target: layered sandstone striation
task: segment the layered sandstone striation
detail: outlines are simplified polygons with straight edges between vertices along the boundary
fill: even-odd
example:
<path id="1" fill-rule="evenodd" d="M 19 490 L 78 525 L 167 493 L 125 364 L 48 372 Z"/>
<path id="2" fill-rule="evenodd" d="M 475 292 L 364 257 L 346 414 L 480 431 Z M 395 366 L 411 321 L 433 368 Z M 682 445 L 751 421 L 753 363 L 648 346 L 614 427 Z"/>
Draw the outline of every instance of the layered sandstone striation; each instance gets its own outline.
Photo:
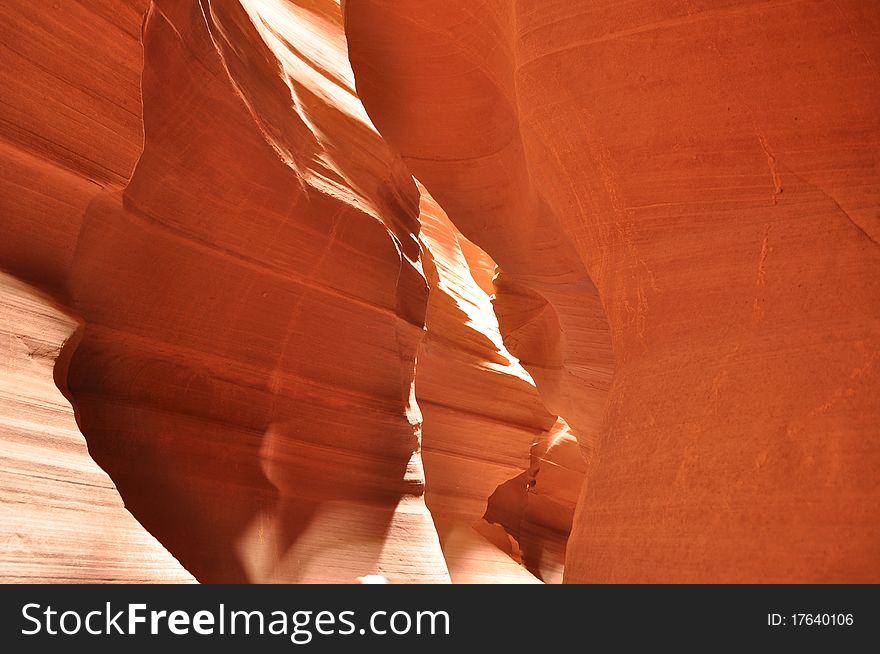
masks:
<path id="1" fill-rule="evenodd" d="M 880 581 L 880 404 L 880 221 L 880 37 L 880 11 L 863 2 L 614 2 L 362 0 L 108 0 L 47 6 L 14 0 L 0 8 L 0 226 L 0 345 L 0 457 L 2 461 L 0 575 L 4 580 L 58 581 L 353 582 Z"/>
<path id="2" fill-rule="evenodd" d="M 442 581 L 449 578 L 422 494 L 424 485 L 419 452 L 419 416 L 413 393 L 414 360 L 422 334 L 427 291 L 418 254 L 418 190 L 369 125 L 347 85 L 344 44 L 336 17 L 277 3 L 156 3 L 147 11 L 144 27 L 144 151 L 123 194 L 106 194 L 92 203 L 81 229 L 70 284 L 74 301 L 86 320 L 85 336 L 73 356 L 68 382 L 95 459 L 112 474 L 131 511 L 202 581 L 353 581 L 363 575 L 380 574 L 392 581 Z M 323 37 L 303 44 L 303 34 Z M 300 43 L 296 55 L 285 43 Z"/>
<path id="3" fill-rule="evenodd" d="M 511 555 L 517 547 L 503 527 L 481 521 L 494 489 L 528 469 L 530 448 L 556 419 L 544 407 L 529 376 L 503 346 L 489 298 L 493 261 L 459 234 L 374 129 L 354 92 L 339 7 L 335 2 L 295 3 L 280 1 L 170 3 L 62 8 L 47 21 L 31 5 L 9 5 L 8 53 L 12 105 L 4 107 L 4 196 L 7 231 L 2 267 L 50 292 L 83 325 L 61 352 L 62 337 L 45 360 L 74 408 L 91 456 L 110 476 L 130 513 L 200 581 L 352 582 L 373 575 L 397 582 L 448 581 L 450 568 L 458 581 L 537 581 Z M 59 569 L 43 579 L 126 578 L 116 570 L 101 573 L 56 550 Z M 84 509 L 70 519 L 93 541 L 117 525 Z M 144 558 L 139 546 L 120 538 L 108 551 L 113 559 Z M 433 518 L 424 504 L 423 456 L 430 471 Z M 143 578 L 174 580 L 183 572 L 158 565 Z M 46 545 L 19 548 L 16 561 L 47 556 Z M 28 395 L 11 393 L 9 413 L 27 411 Z M 8 314 L 10 335 L 27 317 L 28 305 Z M 418 391 L 430 419 L 424 451 Z M 10 483 L 10 502 L 32 489 Z M 45 448 L 54 447 L 47 424 Z"/>
<path id="4" fill-rule="evenodd" d="M 610 2 L 431 3 L 420 0 L 368 0 L 346 3 L 346 28 L 358 92 L 377 128 L 466 235 L 500 264 L 495 305 L 507 347 L 532 374 L 547 408 L 568 420 L 589 460 L 567 553 L 566 581 L 860 581 L 880 579 L 879 418 L 880 309 L 878 179 L 880 11 L 863 2 L 655 2 L 637 6 Z"/>
<path id="5" fill-rule="evenodd" d="M 64 380 L 66 362 L 58 357 L 65 342 L 76 337 L 80 323 L 60 309 L 51 299 L 5 274 L 0 274 L 0 523 L 3 527 L 0 536 L 0 579 L 6 582 L 129 582 L 192 582 L 192 576 L 127 512 L 112 482 L 91 458 L 67 400 L 52 379 Z"/>
<path id="6" fill-rule="evenodd" d="M 416 394 L 424 418 L 422 447 L 427 483 L 427 501 L 433 516 L 453 582 L 534 581 L 520 565 L 516 544 L 500 524 L 494 527 L 482 520 L 487 508 L 487 499 L 503 484 L 514 478 L 517 493 L 510 496 L 515 503 L 527 493 L 527 483 L 521 477 L 530 465 L 531 446 L 554 425 L 555 417 L 547 412 L 528 373 L 505 349 L 489 296 L 475 279 L 495 265 L 484 256 L 468 260 L 463 252 L 469 245 L 432 198 L 423 191 L 420 217 L 426 276 L 431 288 L 426 317 L 427 331 L 417 359 Z"/>
<path id="7" fill-rule="evenodd" d="M 84 213 L 92 199 L 105 189 L 122 189 L 143 146 L 139 83 L 143 67 L 139 25 L 148 3 L 64 3 L 47 12 L 44 4 L 11 1 L 0 8 L 0 57 L 4 101 L 0 105 L 0 266 L 46 291 L 49 296 L 4 274 L 0 279 L 0 319 L 3 349 L 1 380 L 3 425 L 0 434 L 3 484 L 0 577 L 5 581 L 67 581 L 176 582 L 193 578 L 125 509 L 111 479 L 94 463 L 65 396 L 67 366 L 81 322 L 64 291 Z"/>
<path id="8" fill-rule="evenodd" d="M 352 581 L 377 573 L 392 581 L 448 581 L 436 533 L 422 498 L 424 484 L 419 451 L 420 419 L 413 395 L 414 361 L 423 330 L 427 292 L 417 239 L 419 194 L 412 179 L 369 124 L 351 91 L 338 6 L 306 10 L 284 3 L 165 3 L 146 5 L 132 27 L 133 85 L 114 89 L 131 109 L 131 155 L 113 179 L 90 180 L 63 257 L 48 251 L 60 292 L 83 319 L 82 338 L 71 354 L 65 383 L 93 458 L 109 473 L 131 513 L 201 581 Z M 13 205 L 7 219 L 23 236 L 13 255 L 41 239 L 25 211 Z M 86 51 L 85 91 L 98 95 L 104 64 L 97 52 Z M 44 26 L 18 36 L 25 45 L 49 39 Z M 30 129 L 48 140 L 58 126 L 47 118 Z M 100 123 L 118 104 L 104 101 L 91 108 Z M 66 201 L 63 190 L 47 183 L 39 189 L 56 202 Z M 29 272 L 10 255 L 3 265 L 22 276 Z M 81 180 L 92 172 L 71 166 L 63 174 Z M 58 163 L 29 155 L 44 172 Z M 47 65 L 31 51 L 33 68 Z M 94 15 L 94 33 L 105 28 Z M 32 211 L 52 215 L 44 206 Z"/>

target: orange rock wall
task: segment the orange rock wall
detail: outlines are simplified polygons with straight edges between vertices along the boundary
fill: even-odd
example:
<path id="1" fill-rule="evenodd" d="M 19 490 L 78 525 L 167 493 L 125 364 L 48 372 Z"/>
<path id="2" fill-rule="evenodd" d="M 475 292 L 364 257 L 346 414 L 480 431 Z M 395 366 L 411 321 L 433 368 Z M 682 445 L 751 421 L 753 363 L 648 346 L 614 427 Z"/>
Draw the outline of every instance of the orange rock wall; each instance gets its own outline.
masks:
<path id="1" fill-rule="evenodd" d="M 4 268 L 52 293 L 83 324 L 75 339 L 58 336 L 45 360 L 72 405 L 92 458 L 108 472 L 131 514 L 200 581 L 351 581 L 373 574 L 396 581 L 481 581 L 538 581 L 519 562 L 507 531 L 482 520 L 490 494 L 529 467 L 530 450 L 556 419 L 544 407 L 529 376 L 504 349 L 489 297 L 494 262 L 462 237 L 377 134 L 355 94 L 338 3 L 165 1 L 132 6 L 109 2 L 46 14 L 27 4 L 7 6 L 5 42 L 11 103 L 4 106 Z M 44 542 L 14 548 L 14 558 L 34 579 L 140 578 L 79 564 L 64 551 L 48 518 Z M 84 511 L 65 514 L 90 543 L 124 524 Z M 15 477 L 9 483 L 10 538 L 35 516 L 12 509 L 19 497 L 33 497 L 32 484 Z M 13 303 L 5 308 L 10 338 L 26 337 L 27 310 Z M 143 558 L 142 545 L 120 538 L 107 550 L 110 561 Z M 175 566 L 136 572 L 159 581 L 190 577 Z M 9 392 L 8 413 L 27 412 L 28 394 Z M 39 568 L 49 555 L 62 562 L 57 570 Z M 423 457 L 431 483 L 426 509 Z M 41 445 L 39 429 L 30 440 L 33 455 Z M 424 448 L 419 394 L 427 419 Z M 16 454 L 23 471 L 38 464 Z M 45 365 L 38 383 L 52 389 Z M 10 366 L 27 365 L 17 349 Z M 82 462 L 62 474 L 75 477 Z"/>
<path id="2" fill-rule="evenodd" d="M 65 376 L 65 361 L 58 356 L 66 340 L 75 338 L 80 323 L 60 309 L 51 299 L 5 274 L 0 274 L 0 525 L 0 579 L 7 583 L 157 582 L 192 583 L 192 576 L 127 512 L 109 476 L 96 465 L 77 426 L 71 405 L 52 381 Z"/>
<path id="3" fill-rule="evenodd" d="M 591 457 L 567 552 L 566 581 L 877 581 L 880 577 L 880 499 L 878 410 L 880 326 L 878 179 L 880 13 L 872 2 L 757 2 L 443 2 L 366 0 L 346 4 L 346 28 L 359 94 L 376 126 L 465 235 L 487 251 L 501 266 L 496 304 L 506 344 L 532 374 L 549 409 L 565 418 Z M 606 317 L 613 357 L 601 336 L 601 316 Z"/>
<path id="4" fill-rule="evenodd" d="M 481 521 L 487 510 L 487 499 L 503 484 L 521 476 L 529 467 L 531 446 L 553 425 L 555 419 L 544 407 L 530 377 L 504 347 L 489 296 L 477 282 L 464 251 L 469 245 L 430 197 L 423 192 L 420 237 L 424 245 L 425 272 L 431 289 L 426 316 L 426 332 L 417 359 L 416 394 L 424 418 L 422 448 L 427 484 L 426 500 L 433 516 L 453 582 L 469 583 L 535 581 L 523 567 L 504 529 Z M 478 278 L 487 264 L 484 255 L 474 260 Z M 524 497 L 527 483 L 518 479 L 519 494 Z"/>
<path id="5" fill-rule="evenodd" d="M 1 578 L 11 580 L 354 582 L 377 575 L 393 582 L 880 581 L 880 403 L 880 212 L 880 10 L 866 2 L 657 0 L 645 3 L 542 1 L 308 0 L 98 0 L 88 3 L 6 2 L 0 10 L 0 269 L 0 339 Z"/>

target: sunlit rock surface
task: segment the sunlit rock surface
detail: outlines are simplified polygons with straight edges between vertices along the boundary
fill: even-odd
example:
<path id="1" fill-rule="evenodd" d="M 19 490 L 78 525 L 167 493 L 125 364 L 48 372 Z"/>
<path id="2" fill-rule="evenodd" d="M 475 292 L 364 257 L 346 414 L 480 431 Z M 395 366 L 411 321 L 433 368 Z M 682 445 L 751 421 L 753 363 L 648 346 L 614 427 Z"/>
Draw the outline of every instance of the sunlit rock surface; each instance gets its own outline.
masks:
<path id="1" fill-rule="evenodd" d="M 564 569 L 566 581 L 880 581 L 880 402 L 880 246 L 878 150 L 880 131 L 880 10 L 864 2 L 581 2 L 534 0 L 489 3 L 365 0 L 346 4 L 346 30 L 359 93 L 375 125 L 464 234 L 499 263 L 496 308 L 506 345 L 532 375 L 548 409 L 568 420 L 588 460 L 587 478 L 577 506 Z"/>
<path id="2" fill-rule="evenodd" d="M 489 296 L 476 280 L 491 260 L 475 260 L 475 273 L 463 251 L 469 246 L 430 196 L 422 195 L 421 238 L 425 246 L 425 270 L 431 289 L 426 319 L 427 332 L 418 355 L 416 392 L 424 419 L 422 449 L 427 481 L 427 497 L 453 581 L 462 583 L 533 581 L 532 575 L 524 570 L 518 557 L 512 558 L 508 535 L 482 521 L 488 498 L 502 484 L 519 477 L 529 468 L 531 447 L 553 424 L 555 419 L 544 407 L 530 377 L 503 345 Z M 487 532 L 501 539 L 502 547 L 486 543 Z M 519 493 L 526 494 L 527 484 L 519 478 Z"/>
<path id="3" fill-rule="evenodd" d="M 380 575 L 393 582 L 449 580 L 437 535 L 423 500 L 424 483 L 420 455 L 420 417 L 413 390 L 415 356 L 423 334 L 428 290 L 420 262 L 418 191 L 408 172 L 372 128 L 352 92 L 338 5 L 307 10 L 287 3 L 167 3 L 145 6 L 141 33 L 139 16 L 133 16 L 131 88 L 113 88 L 132 108 L 131 155 L 111 179 L 100 179 L 80 204 L 65 260 L 46 252 L 55 265 L 58 292 L 84 320 L 82 338 L 72 351 L 65 381 L 92 456 L 110 475 L 131 512 L 199 581 L 356 581 L 359 576 Z M 14 256 L 40 241 L 40 231 L 25 223 L 30 216 L 14 204 L 5 220 L 22 234 Z M 82 73 L 87 92 L 98 93 L 106 61 L 90 50 L 82 54 L 93 75 Z M 49 116 L 36 129 L 47 141 L 63 122 Z M 51 38 L 38 22 L 32 33 L 17 36 L 26 45 Z M 91 108 L 100 124 L 117 106 L 109 101 Z M 3 266 L 24 277 L 31 271 L 10 255 Z M 95 176 L 71 164 L 64 173 L 78 181 Z M 37 139 L 22 137 L 24 150 L 38 159 Z M 39 189 L 58 203 L 68 198 L 48 184 Z M 49 171 L 58 163 L 43 158 L 33 165 Z"/>
<path id="4" fill-rule="evenodd" d="M 36 3 L 13 0 L 0 7 L 0 218 L 1 458 L 0 579 L 14 581 L 391 582 L 880 581 L 880 372 L 880 173 L 880 10 L 866 2 L 656 2 L 349 0 L 179 0 Z"/>
<path id="5" fill-rule="evenodd" d="M 71 293 L 87 324 L 70 366 L 69 385 L 95 458 L 113 475 L 132 512 L 202 581 L 354 581 L 359 575 L 382 574 L 392 581 L 444 581 L 448 576 L 430 516 L 421 498 L 424 486 L 419 455 L 419 416 L 413 393 L 414 361 L 423 330 L 427 290 L 418 256 L 418 190 L 366 121 L 342 76 L 346 65 L 340 27 L 333 19 L 276 3 L 243 7 L 228 2 L 200 8 L 171 3 L 150 8 L 144 25 L 144 151 L 123 194 L 100 197 L 86 214 L 71 275 Z M 283 43 L 323 30 L 330 34 L 295 57 Z"/>
<path id="6" fill-rule="evenodd" d="M 88 454 L 85 440 L 77 428 L 72 408 L 53 381 L 53 375 L 64 374 L 65 362 L 59 358 L 63 343 L 75 336 L 79 323 L 61 310 L 47 297 L 5 274 L 0 274 L 0 525 L 0 579 L 6 582 L 171 582 L 184 583 L 192 581 L 191 575 L 127 512 L 112 482 Z"/>
<path id="7" fill-rule="evenodd" d="M 555 419 L 544 407 L 528 375 L 503 348 L 489 297 L 494 263 L 473 244 L 460 245 L 457 232 L 375 131 L 354 94 L 338 4 L 277 2 L 153 3 L 130 9 L 108 3 L 95 10 L 63 9 L 49 21 L 28 5 L 8 7 L 11 87 L 17 89 L 4 128 L 7 240 L 2 267 L 52 293 L 84 326 L 66 346 L 55 375 L 73 405 L 93 459 L 110 474 L 130 513 L 200 581 L 352 582 L 380 577 L 390 582 L 449 581 L 447 558 L 461 581 L 537 581 L 514 556 L 508 533 L 481 520 L 494 488 L 528 468 L 530 447 Z M 424 360 L 419 386 L 432 423 L 425 452 L 414 378 L 417 355 Z M 96 579 L 96 574 L 54 551 L 66 578 Z M 424 504 L 423 454 L 431 467 L 436 523 Z M 110 549 L 119 559 L 141 555 L 119 538 Z M 429 285 L 433 286 L 431 338 L 424 338 Z M 60 97 L 57 111 L 46 111 L 36 100 L 43 96 Z M 7 317 L 11 333 L 28 312 L 21 308 Z M 72 24 L 92 39 L 63 39 Z M 47 77 L 35 73 L 49 65 L 65 74 Z M 157 579 L 177 580 L 168 570 L 156 568 Z M 82 513 L 83 529 L 97 518 Z"/>

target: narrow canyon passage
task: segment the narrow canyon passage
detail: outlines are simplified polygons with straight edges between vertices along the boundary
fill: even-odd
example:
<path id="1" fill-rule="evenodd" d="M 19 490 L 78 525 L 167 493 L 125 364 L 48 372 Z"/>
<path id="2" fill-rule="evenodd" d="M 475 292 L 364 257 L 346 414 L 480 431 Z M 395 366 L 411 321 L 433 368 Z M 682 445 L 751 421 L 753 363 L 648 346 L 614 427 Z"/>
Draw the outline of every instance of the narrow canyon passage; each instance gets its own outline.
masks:
<path id="1" fill-rule="evenodd" d="M 355 94 L 338 4 L 275 2 L 144 4 L 140 34 L 135 13 L 122 14 L 128 49 L 104 64 L 113 74 L 128 73 L 130 85 L 112 87 L 141 118 L 130 124 L 130 141 L 142 130 L 142 149 L 120 151 L 119 174 L 100 180 L 87 165 L 42 155 L 28 133 L 9 145 L 21 161 L 18 195 L 26 199 L 10 213 L 17 246 L 3 261 L 12 272 L 54 294 L 83 324 L 59 355 L 56 376 L 74 410 L 91 457 L 110 475 L 127 509 L 195 579 L 205 582 L 354 582 L 363 578 L 400 582 L 560 582 L 565 543 L 583 470 L 572 440 L 559 475 L 548 473 L 539 498 L 534 485 L 559 426 L 538 395 L 531 378 L 503 343 L 492 305 L 494 262 L 461 234 L 376 133 Z M 49 228 L 55 238 L 37 239 L 25 220 L 48 211 L 49 187 L 36 173 L 83 186 L 78 215 Z M 104 31 L 111 16 L 80 7 L 73 17 L 107 39 L 95 48 L 107 52 L 121 35 Z M 21 5 L 22 43 L 65 25 L 28 23 Z M 82 150 L 97 127 L 87 123 L 74 144 Z M 35 567 L 34 578 L 56 579 L 57 569 Z M 59 114 L 47 114 L 41 129 L 51 136 Z M 513 485 L 515 492 L 497 497 L 487 514 L 489 496 Z M 113 556 L 145 557 L 134 548 Z M 45 510 L 58 511 L 57 501 L 45 498 Z M 33 551 L 53 544 L 39 539 Z"/>
<path id="2" fill-rule="evenodd" d="M 428 2 L 424 0 L 366 0 L 345 4 L 346 31 L 358 92 L 375 126 L 464 234 L 500 263 L 495 304 L 507 346 L 531 373 L 548 408 L 566 419 L 591 459 L 567 548 L 566 582 L 849 582 L 880 579 L 880 479 L 877 475 L 880 335 L 880 212 L 880 100 L 877 71 L 879 11 L 863 2 L 656 2 L 638 6 L 612 2 Z"/>
<path id="3" fill-rule="evenodd" d="M 322 583 L 459 583 L 880 581 L 880 404 L 880 246 L 880 76 L 880 11 L 857 0 L 838 2 L 653 2 L 637 7 L 616 2 L 364 0 L 113 0 L 42 7 L 14 0 L 0 8 L 4 94 L 0 109 L 0 345 L 0 459 L 3 468 L 0 576 L 38 581 L 158 581 Z"/>

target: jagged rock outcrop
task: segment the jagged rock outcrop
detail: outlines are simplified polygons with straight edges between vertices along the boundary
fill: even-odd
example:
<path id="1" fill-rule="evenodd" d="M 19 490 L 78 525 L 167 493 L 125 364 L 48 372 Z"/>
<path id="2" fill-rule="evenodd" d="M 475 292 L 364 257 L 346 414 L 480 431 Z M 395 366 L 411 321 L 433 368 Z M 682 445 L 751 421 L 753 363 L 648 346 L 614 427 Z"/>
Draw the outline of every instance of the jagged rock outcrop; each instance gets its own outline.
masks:
<path id="1" fill-rule="evenodd" d="M 656 2 L 639 8 L 612 2 L 433 3 L 420 0 L 364 0 L 346 3 L 346 32 L 359 95 L 378 129 L 464 234 L 500 265 L 495 304 L 507 348 L 530 370 L 547 408 L 567 419 L 589 458 L 567 553 L 566 581 L 880 581 L 879 403 L 880 293 L 878 233 L 880 98 L 877 89 L 880 11 L 856 0 L 827 6 L 817 2 Z"/>

